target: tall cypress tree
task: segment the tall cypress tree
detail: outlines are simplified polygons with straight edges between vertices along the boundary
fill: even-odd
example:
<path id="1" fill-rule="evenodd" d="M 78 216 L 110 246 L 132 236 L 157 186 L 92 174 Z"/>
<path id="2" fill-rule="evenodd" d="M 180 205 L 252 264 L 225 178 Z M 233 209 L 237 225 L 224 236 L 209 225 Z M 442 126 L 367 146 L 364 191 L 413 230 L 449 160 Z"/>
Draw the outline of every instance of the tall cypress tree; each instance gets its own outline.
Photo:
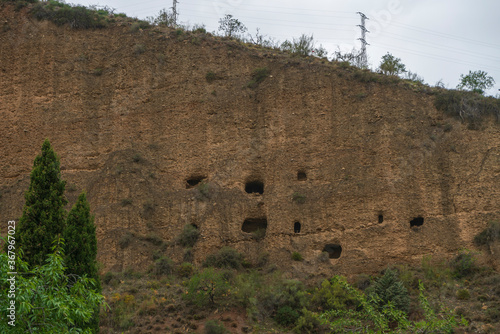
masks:
<path id="1" fill-rule="evenodd" d="M 90 206 L 86 198 L 85 192 L 81 192 L 76 202 L 68 214 L 67 222 L 67 226 L 64 232 L 65 248 L 65 257 L 66 273 L 80 276 L 87 275 L 87 277 L 94 279 L 96 283 L 96 287 L 94 289 L 97 293 L 101 293 L 101 287 L 96 258 L 97 254 L 97 249 L 96 228 L 94 224 L 94 218 L 90 213 Z M 82 328 L 90 328 L 94 334 L 99 332 L 99 308 L 95 309 L 94 314 L 90 323 L 86 324 L 80 324 Z"/>
<path id="2" fill-rule="evenodd" d="M 35 158 L 33 169 L 30 176 L 30 185 L 28 190 L 25 194 L 25 203 L 22 216 L 19 221 L 17 236 L 18 236 L 18 243 L 24 252 L 24 258 L 30 267 L 42 265 L 47 257 L 51 252 L 52 243 L 57 236 L 62 236 L 66 223 L 64 206 L 68 203 L 64 195 L 65 185 L 65 181 L 61 180 L 60 165 L 59 159 L 50 144 L 49 140 L 47 139 L 43 142 L 41 154 Z"/>

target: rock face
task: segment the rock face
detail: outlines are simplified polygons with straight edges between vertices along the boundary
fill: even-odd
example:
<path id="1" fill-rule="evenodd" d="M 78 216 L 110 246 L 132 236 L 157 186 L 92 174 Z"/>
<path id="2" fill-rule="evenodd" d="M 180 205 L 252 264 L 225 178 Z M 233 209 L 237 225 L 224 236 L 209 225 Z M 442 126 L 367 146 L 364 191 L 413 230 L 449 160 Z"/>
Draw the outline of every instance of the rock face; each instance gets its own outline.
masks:
<path id="1" fill-rule="evenodd" d="M 0 217 L 2 235 L 6 232 L 7 220 L 20 217 L 32 165 L 44 139 L 48 137 L 61 160 L 63 178 L 68 181 L 66 192 L 71 206 L 81 190 L 86 190 L 97 224 L 98 258 L 105 270 L 146 269 L 154 255 L 164 254 L 179 262 L 191 254 L 197 263 L 224 245 L 239 249 L 252 263 L 267 252 L 271 262 L 295 275 L 348 274 L 378 270 L 391 263 L 418 263 L 424 254 L 445 258 L 463 247 L 473 248 L 472 238 L 492 220 L 500 220 L 500 125 L 490 118 L 477 131 L 435 109 L 432 95 L 417 92 L 401 83 L 384 84 L 357 79 L 354 71 L 316 59 L 298 60 L 281 54 L 251 49 L 238 43 L 205 36 L 146 30 L 134 32 L 124 25 L 93 31 L 77 31 L 37 21 L 4 8 L 2 14 L 4 29 L 0 31 L 0 121 L 2 154 L 0 158 Z M 174 242 L 186 223 L 196 225 L 202 234 L 192 250 L 186 250 Z M 248 86 L 256 69 L 266 68 L 270 74 L 258 84 Z M 291 252 L 300 252 L 305 261 L 292 262 Z"/>

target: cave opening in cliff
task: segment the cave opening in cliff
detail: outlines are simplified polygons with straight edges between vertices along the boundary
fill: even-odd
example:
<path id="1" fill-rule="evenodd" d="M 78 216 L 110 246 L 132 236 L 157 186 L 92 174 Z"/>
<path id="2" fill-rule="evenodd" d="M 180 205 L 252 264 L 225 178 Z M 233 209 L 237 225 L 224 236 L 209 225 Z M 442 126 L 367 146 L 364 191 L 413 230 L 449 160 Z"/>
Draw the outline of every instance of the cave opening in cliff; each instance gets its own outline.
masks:
<path id="1" fill-rule="evenodd" d="M 422 226 L 424 222 L 424 218 L 419 216 L 420 217 L 417 217 L 410 221 L 410 227 Z"/>
<path id="2" fill-rule="evenodd" d="M 261 234 L 265 235 L 265 233 L 267 229 L 267 219 L 265 218 L 247 218 L 243 223 L 242 227 L 242 231 L 248 233 Z"/>
<path id="3" fill-rule="evenodd" d="M 248 193 L 254 193 L 263 194 L 264 190 L 264 186 L 263 182 L 256 180 L 255 181 L 251 181 L 246 183 L 245 186 L 245 191 Z"/>
<path id="4" fill-rule="evenodd" d="M 378 222 L 379 224 L 383 223 L 384 218 L 382 214 L 379 214 L 378 217 Z"/>
<path id="5" fill-rule="evenodd" d="M 186 180 L 186 189 L 189 189 L 194 187 L 201 183 L 205 178 L 204 176 L 193 176 Z"/>
<path id="6" fill-rule="evenodd" d="M 294 233 L 300 233 L 301 229 L 301 223 L 297 221 L 297 222 L 294 223 Z"/>
<path id="7" fill-rule="evenodd" d="M 300 181 L 305 181 L 307 180 L 307 176 L 305 172 L 303 171 L 299 171 L 297 174 L 297 180 Z"/>
<path id="8" fill-rule="evenodd" d="M 323 251 L 328 253 L 330 259 L 336 259 L 340 258 L 342 252 L 342 248 L 341 245 L 337 244 L 326 244 L 324 247 Z"/>

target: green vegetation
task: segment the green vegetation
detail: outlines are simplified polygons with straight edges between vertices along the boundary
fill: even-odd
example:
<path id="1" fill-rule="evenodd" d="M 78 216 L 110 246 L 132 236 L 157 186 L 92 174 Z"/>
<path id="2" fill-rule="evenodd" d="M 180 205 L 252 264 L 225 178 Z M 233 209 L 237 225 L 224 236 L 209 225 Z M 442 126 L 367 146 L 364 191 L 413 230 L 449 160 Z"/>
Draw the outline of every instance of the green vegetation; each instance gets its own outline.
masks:
<path id="1" fill-rule="evenodd" d="M 210 83 L 216 80 L 217 78 L 216 74 L 214 72 L 210 71 L 206 73 L 205 77 L 206 81 Z"/>
<path id="2" fill-rule="evenodd" d="M 190 248 L 194 246 L 199 237 L 200 233 L 197 227 L 191 224 L 188 224 L 184 226 L 183 230 L 179 236 L 177 237 L 177 241 L 181 246 Z"/>
<path id="3" fill-rule="evenodd" d="M 224 17 L 219 20 L 219 26 L 218 31 L 222 31 L 223 32 L 225 37 L 230 37 L 228 38 L 237 37 L 247 31 L 247 28 L 237 19 L 233 18 L 233 16 L 227 13 Z"/>
<path id="4" fill-rule="evenodd" d="M 303 34 L 297 39 L 293 38 L 291 42 L 287 40 L 280 45 L 280 50 L 291 53 L 293 56 L 304 57 L 310 56 L 327 57 L 327 51 L 320 45 L 319 49 L 315 47 L 313 35 L 308 36 Z"/>
<path id="5" fill-rule="evenodd" d="M 298 252 L 293 252 L 291 256 L 292 260 L 295 261 L 303 261 L 303 259 L 302 255 Z"/>
<path id="6" fill-rule="evenodd" d="M 269 72 L 267 68 L 263 67 L 265 68 L 259 68 L 255 69 L 252 73 L 252 79 L 247 85 L 247 87 L 251 88 L 255 88 L 269 76 Z"/>
<path id="7" fill-rule="evenodd" d="M 306 199 L 306 196 L 298 192 L 296 192 L 292 194 L 292 200 L 297 203 L 301 204 L 305 203 Z"/>
<path id="8" fill-rule="evenodd" d="M 384 55 L 378 69 L 380 73 L 387 75 L 399 76 L 401 74 L 407 72 L 406 70 L 406 66 L 402 63 L 400 58 L 395 58 L 392 54 L 388 53 Z"/>
<path id="9" fill-rule="evenodd" d="M 64 240 L 66 240 L 65 249 L 65 257 L 66 273 L 70 275 L 76 275 L 80 277 L 87 276 L 95 281 L 94 289 L 97 293 L 101 293 L 101 286 L 96 258 L 97 254 L 97 249 L 96 228 L 94 224 L 94 218 L 90 213 L 90 206 L 87 200 L 84 191 L 79 196 L 76 202 L 68 214 L 67 222 L 67 226 L 64 232 Z M 99 328 L 99 309 L 97 306 L 88 328 L 93 329 L 93 332 L 98 332 Z M 80 324 L 80 327 L 86 328 L 85 324 Z"/>
<path id="10" fill-rule="evenodd" d="M 223 247 L 216 253 L 208 256 L 203 264 L 204 267 L 229 268 L 238 269 L 241 269 L 243 257 L 242 254 L 238 252 L 234 249 L 229 247 Z"/>
<path id="11" fill-rule="evenodd" d="M 481 246 L 486 245 L 488 246 L 494 242 L 500 240 L 500 223 L 498 222 L 493 222 L 493 221 L 488 224 L 487 228 L 473 238 L 476 245 Z"/>
<path id="12" fill-rule="evenodd" d="M 72 28 L 77 29 L 90 29 L 103 28 L 107 27 L 108 23 L 107 17 L 109 16 L 110 12 L 106 10 L 101 10 L 99 11 L 90 9 L 83 6 L 75 6 L 67 4 L 66 3 L 53 0 L 50 0 L 46 2 L 39 2 L 32 8 L 31 12 L 34 17 L 39 20 L 48 20 L 59 26 L 68 25 Z"/>
<path id="13" fill-rule="evenodd" d="M 25 204 L 23 209 L 23 213 L 19 221 L 17 235 L 17 244 L 22 245 L 26 261 L 30 268 L 43 264 L 51 249 L 53 241 L 58 237 L 63 235 L 66 224 L 66 213 L 63 207 L 68 203 L 64 194 L 66 181 L 61 180 L 60 165 L 59 159 L 50 144 L 49 140 L 47 139 L 43 142 L 41 154 L 35 158 L 33 169 L 30 176 L 30 185 L 28 190 L 25 195 Z"/>
<path id="14" fill-rule="evenodd" d="M 205 323 L 205 327 L 204 332 L 206 334 L 225 334 L 230 332 L 225 328 L 223 324 L 216 320 L 210 320 Z"/>
<path id="15" fill-rule="evenodd" d="M 494 77 L 488 76 L 487 72 L 481 71 L 469 71 L 469 74 L 460 76 L 460 82 L 457 87 L 457 89 L 467 89 L 475 93 L 484 94 L 484 91 L 491 88 L 495 84 Z"/>
<path id="16" fill-rule="evenodd" d="M 69 276 L 65 274 L 64 251 L 64 243 L 62 239 L 57 239 L 52 248 L 52 252 L 47 254 L 44 265 L 32 267 L 21 259 L 21 256 L 16 257 L 15 265 L 16 271 L 25 274 L 15 276 L 15 296 L 16 306 L 14 326 L 8 325 L 9 305 L 11 299 L 6 298 L 10 293 L 11 286 L 10 275 L 6 274 L 12 270 L 9 266 L 9 259 L 5 253 L 0 253 L 0 292 L 4 297 L 0 298 L 0 313 L 3 319 L 0 323 L 0 333 L 30 333 L 34 332 L 43 334 L 60 333 L 76 333 L 84 329 L 83 333 L 92 333 L 92 323 L 95 312 L 103 302 L 103 296 L 96 292 L 97 284 L 94 279 L 83 276 Z"/>

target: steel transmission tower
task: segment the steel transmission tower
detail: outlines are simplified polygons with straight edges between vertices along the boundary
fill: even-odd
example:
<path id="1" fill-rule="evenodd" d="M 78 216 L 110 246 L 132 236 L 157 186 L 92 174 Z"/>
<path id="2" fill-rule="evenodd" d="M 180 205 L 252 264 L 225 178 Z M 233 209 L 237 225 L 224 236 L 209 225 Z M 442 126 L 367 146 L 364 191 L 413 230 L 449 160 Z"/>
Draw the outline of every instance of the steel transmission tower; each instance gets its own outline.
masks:
<path id="1" fill-rule="evenodd" d="M 177 0 L 173 0 L 172 13 L 174 22 L 173 22 L 175 27 L 176 25 L 177 27 L 177 16 L 178 18 L 177 6 L 176 6 L 178 2 Z"/>
<path id="2" fill-rule="evenodd" d="M 362 42 L 361 48 L 360 59 L 360 67 L 364 68 L 368 68 L 368 63 L 366 50 L 366 46 L 369 45 L 366 41 L 365 37 L 367 32 L 368 34 L 369 32 L 365 26 L 365 20 L 369 19 L 366 15 L 361 12 L 357 12 L 361 17 L 361 25 L 357 25 L 360 27 L 361 31 L 361 38 L 357 38 Z"/>

